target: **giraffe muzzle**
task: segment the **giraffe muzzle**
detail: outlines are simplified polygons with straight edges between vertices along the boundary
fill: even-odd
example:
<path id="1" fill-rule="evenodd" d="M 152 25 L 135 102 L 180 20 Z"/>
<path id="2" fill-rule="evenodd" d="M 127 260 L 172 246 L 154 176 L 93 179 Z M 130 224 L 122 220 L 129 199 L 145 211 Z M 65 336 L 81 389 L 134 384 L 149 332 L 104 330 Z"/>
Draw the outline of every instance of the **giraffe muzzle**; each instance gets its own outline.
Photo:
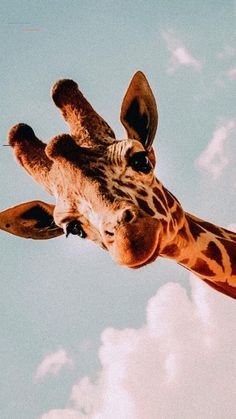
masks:
<path id="1" fill-rule="evenodd" d="M 122 225 L 115 230 L 112 244 L 108 248 L 111 256 L 117 264 L 133 268 L 141 267 L 155 260 L 159 253 L 159 244 L 161 229 L 159 221 L 151 217 L 145 217 L 136 221 Z"/>

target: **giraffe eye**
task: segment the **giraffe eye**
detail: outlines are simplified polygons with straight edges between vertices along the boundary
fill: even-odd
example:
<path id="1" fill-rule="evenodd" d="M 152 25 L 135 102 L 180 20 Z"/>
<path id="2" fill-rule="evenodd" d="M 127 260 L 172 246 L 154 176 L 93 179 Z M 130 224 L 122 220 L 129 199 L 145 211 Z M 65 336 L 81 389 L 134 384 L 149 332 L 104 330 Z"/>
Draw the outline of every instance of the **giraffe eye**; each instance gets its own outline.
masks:
<path id="1" fill-rule="evenodd" d="M 129 158 L 129 164 L 133 169 L 133 170 L 147 174 L 151 172 L 152 166 L 146 152 L 141 152 L 143 151 L 135 153 Z"/>
<path id="2" fill-rule="evenodd" d="M 66 225 L 66 237 L 70 236 L 68 235 L 70 234 L 74 235 L 78 235 L 79 237 L 84 238 L 86 237 L 86 234 L 83 229 L 80 222 L 76 220 L 74 220 L 70 222 Z"/>

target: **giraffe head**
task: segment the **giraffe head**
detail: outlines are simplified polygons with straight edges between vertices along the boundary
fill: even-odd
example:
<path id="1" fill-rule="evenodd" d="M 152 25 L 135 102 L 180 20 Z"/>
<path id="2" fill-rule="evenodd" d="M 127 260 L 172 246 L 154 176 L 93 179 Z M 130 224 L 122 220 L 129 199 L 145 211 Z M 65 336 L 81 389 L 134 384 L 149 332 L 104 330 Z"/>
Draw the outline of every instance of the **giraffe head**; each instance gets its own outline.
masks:
<path id="1" fill-rule="evenodd" d="M 47 239 L 63 234 L 67 236 L 71 234 L 92 240 L 108 251 L 116 263 L 130 267 L 137 268 L 152 262 L 159 255 L 175 251 L 172 243 L 178 236 L 183 238 L 181 231 L 184 221 L 184 213 L 179 203 L 156 178 L 154 173 L 155 163 L 154 151 L 152 146 L 157 127 L 158 119 L 157 107 L 152 91 L 143 73 L 137 72 L 131 81 L 121 107 L 121 121 L 126 130 L 127 138 L 117 141 L 113 132 L 106 122 L 97 114 L 79 90 L 77 84 L 71 80 L 62 80 L 56 83 L 52 91 L 53 100 L 62 113 L 71 130 L 70 134 L 63 134 L 55 137 L 46 145 L 37 138 L 31 128 L 24 124 L 19 124 L 12 128 L 9 135 L 9 141 L 19 162 L 37 182 L 56 198 L 56 206 L 37 201 L 29 202 L 4 211 L 0 215 L 0 228 L 16 235 L 38 239 Z"/>

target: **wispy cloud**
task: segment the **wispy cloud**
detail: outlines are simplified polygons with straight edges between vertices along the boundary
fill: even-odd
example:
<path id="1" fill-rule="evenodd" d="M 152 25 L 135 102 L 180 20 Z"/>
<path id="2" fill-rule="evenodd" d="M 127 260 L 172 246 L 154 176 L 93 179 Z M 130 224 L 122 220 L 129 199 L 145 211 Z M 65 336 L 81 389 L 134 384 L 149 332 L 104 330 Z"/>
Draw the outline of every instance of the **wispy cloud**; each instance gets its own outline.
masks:
<path id="1" fill-rule="evenodd" d="M 157 294 L 148 302 L 146 324 L 139 329 L 116 330 L 112 328 L 105 330 L 102 335 L 102 344 L 99 354 L 102 369 L 96 383 L 86 377 L 73 387 L 70 402 L 71 408 L 52 410 L 43 415 L 40 419 L 149 419 L 166 418 L 170 419 L 197 418 L 220 419 L 224 417 L 231 419 L 235 418 L 235 401 L 233 394 L 236 384 L 236 371 L 235 356 L 232 350 L 236 344 L 236 331 L 233 319 L 235 315 L 235 305 L 234 301 L 216 292 L 196 278 L 191 279 L 192 286 L 191 299 L 187 294 L 186 290 L 177 284 L 170 283 L 160 288 Z"/>
<path id="2" fill-rule="evenodd" d="M 183 66 L 187 67 L 191 67 L 198 72 L 202 70 L 202 65 L 201 61 L 193 57 L 187 49 L 185 45 L 170 32 L 166 31 L 162 31 L 162 36 L 165 41 L 167 47 L 171 54 L 170 64 L 168 68 L 168 72 L 170 73 L 174 73 L 179 67 Z"/>
<path id="3" fill-rule="evenodd" d="M 236 123 L 235 120 L 229 120 L 224 124 L 218 127 L 214 132 L 212 138 L 206 148 L 199 157 L 196 161 L 196 165 L 198 168 L 207 172 L 214 178 L 212 179 L 217 179 L 222 173 L 224 169 L 229 163 L 229 159 L 228 155 L 226 151 L 226 145 L 236 127 Z"/>
<path id="4" fill-rule="evenodd" d="M 50 375 L 57 375 L 64 366 L 72 366 L 73 362 L 71 358 L 69 358 L 65 350 L 61 349 L 56 352 L 48 354 L 42 361 L 38 367 L 35 375 L 35 379 L 38 380 L 43 379 L 45 376 Z"/>
<path id="5" fill-rule="evenodd" d="M 236 63 L 235 66 L 231 67 L 227 72 L 226 74 L 229 79 L 232 80 L 236 80 Z"/>

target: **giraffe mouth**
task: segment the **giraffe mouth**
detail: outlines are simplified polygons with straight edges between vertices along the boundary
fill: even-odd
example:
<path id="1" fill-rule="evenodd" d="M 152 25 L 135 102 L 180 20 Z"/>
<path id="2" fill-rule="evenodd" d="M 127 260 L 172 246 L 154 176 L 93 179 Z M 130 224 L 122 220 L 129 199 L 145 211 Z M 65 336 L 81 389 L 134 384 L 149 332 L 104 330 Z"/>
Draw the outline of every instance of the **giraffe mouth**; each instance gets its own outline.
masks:
<path id="1" fill-rule="evenodd" d="M 134 269 L 138 269 L 148 265 L 149 264 L 153 263 L 157 258 L 159 255 L 159 245 L 157 245 L 157 246 L 154 250 L 154 252 L 150 255 L 149 256 L 147 260 L 141 263 L 139 263 L 136 265 L 132 265 L 128 266 L 129 268 Z"/>
<path id="2" fill-rule="evenodd" d="M 158 257 L 160 246 L 160 232 L 161 230 L 159 221 L 150 217 L 146 217 L 139 221 L 135 222 L 128 226 L 119 229 L 115 235 L 113 244 L 109 250 L 110 254 L 117 264 L 136 269 L 151 263 Z"/>

